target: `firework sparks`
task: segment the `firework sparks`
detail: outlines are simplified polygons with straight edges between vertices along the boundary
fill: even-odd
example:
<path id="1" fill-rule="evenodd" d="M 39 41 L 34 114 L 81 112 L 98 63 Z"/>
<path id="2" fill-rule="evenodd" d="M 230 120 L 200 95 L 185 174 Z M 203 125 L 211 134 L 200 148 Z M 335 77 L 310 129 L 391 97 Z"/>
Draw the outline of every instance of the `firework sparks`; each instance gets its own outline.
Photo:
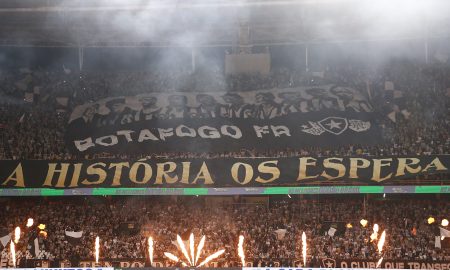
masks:
<path id="1" fill-rule="evenodd" d="M 153 265 L 153 253 L 154 249 L 153 244 L 153 239 L 154 238 L 150 237 L 148 239 L 148 247 L 149 257 L 151 265 Z"/>
<path id="2" fill-rule="evenodd" d="M 171 260 L 175 262 L 179 262 L 179 258 L 173 254 L 168 252 L 164 252 L 164 255 Z"/>
<path id="3" fill-rule="evenodd" d="M 34 222 L 33 218 L 28 218 L 26 226 L 27 227 L 29 228 L 30 227 L 34 224 Z"/>
<path id="4" fill-rule="evenodd" d="M 378 224 L 374 224 L 373 228 L 373 232 L 370 237 L 371 241 L 369 242 L 372 242 L 378 239 L 378 234 L 379 228 Z"/>
<path id="5" fill-rule="evenodd" d="M 381 254 L 385 241 L 386 234 L 384 230 L 378 242 L 378 250 L 379 254 Z"/>
<path id="6" fill-rule="evenodd" d="M 302 234 L 302 247 L 303 263 L 304 265 L 302 266 L 306 267 L 306 258 L 307 250 L 306 235 L 304 231 Z"/>
<path id="7" fill-rule="evenodd" d="M 180 247 L 183 254 L 188 261 L 191 266 L 194 264 L 192 263 L 190 258 L 183 241 L 181 237 L 178 234 L 177 236 L 177 242 L 179 246 Z"/>
<path id="8" fill-rule="evenodd" d="M 194 243 L 195 245 L 194 240 L 195 242 L 194 238 L 194 235 L 195 234 L 191 233 L 189 238 L 189 242 L 190 246 L 189 245 L 190 250 L 191 260 L 192 264 L 195 265 L 195 250 Z"/>
<path id="9" fill-rule="evenodd" d="M 19 242 L 21 231 L 20 227 L 16 227 L 15 230 L 14 238 L 14 242 L 17 244 Z"/>
<path id="10" fill-rule="evenodd" d="M 13 266 L 16 267 L 16 257 L 15 246 L 13 241 L 11 241 L 10 246 L 10 251 L 12 258 L 13 262 Z"/>
<path id="11" fill-rule="evenodd" d="M 378 261 L 376 267 L 377 268 L 379 268 L 380 267 L 383 260 L 383 257 L 381 257 Z"/>
<path id="12" fill-rule="evenodd" d="M 239 237 L 238 250 L 238 254 L 241 259 L 242 265 L 244 268 L 245 266 L 245 256 L 243 248 L 244 238 L 244 236 L 240 235 Z"/>
<path id="13" fill-rule="evenodd" d="M 196 267 L 200 267 L 206 264 L 210 261 L 218 257 L 224 253 L 226 251 L 223 249 L 221 250 L 220 250 L 213 254 L 209 256 L 201 263 Z"/>
<path id="14" fill-rule="evenodd" d="M 197 249 L 195 252 L 195 243 L 194 234 L 190 234 L 189 245 L 191 256 L 189 256 L 184 243 L 179 235 L 177 235 L 177 242 L 185 258 L 188 259 L 189 265 L 193 267 L 199 267 L 218 257 L 223 254 L 226 250 L 220 250 L 213 254 L 209 256 L 201 263 L 197 265 L 198 260 L 200 257 L 203 248 L 205 244 L 206 237 L 204 235 L 201 239 L 197 247 Z M 164 252 L 164 255 L 171 260 L 175 262 L 181 262 L 184 266 L 188 266 L 185 262 L 181 261 L 178 257 L 173 254 L 169 252 Z"/>
<path id="15" fill-rule="evenodd" d="M 183 266 L 187 266 L 187 264 L 182 261 L 176 256 L 171 253 L 167 252 L 164 252 L 164 255 L 171 260 L 177 263 L 177 262 L 181 262 Z"/>
<path id="16" fill-rule="evenodd" d="M 197 264 L 199 258 L 201 254 L 201 252 L 204 246 L 206 238 L 207 237 L 203 236 L 200 241 L 199 245 L 197 247 L 197 253 L 195 257 L 194 264 Z"/>
<path id="17" fill-rule="evenodd" d="M 99 250 L 100 246 L 99 242 L 99 238 L 97 235 L 95 242 L 95 259 L 97 264 L 99 261 Z"/>

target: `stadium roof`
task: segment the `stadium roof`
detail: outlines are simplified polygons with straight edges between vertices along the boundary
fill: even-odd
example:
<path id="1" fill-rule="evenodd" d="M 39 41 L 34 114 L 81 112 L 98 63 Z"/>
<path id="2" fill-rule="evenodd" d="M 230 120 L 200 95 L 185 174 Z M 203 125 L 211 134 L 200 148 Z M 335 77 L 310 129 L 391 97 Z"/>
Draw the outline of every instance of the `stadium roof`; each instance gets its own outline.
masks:
<path id="1" fill-rule="evenodd" d="M 420 1 L 391 0 L 381 1 L 357 0 L 248 0 L 241 1 L 231 0 L 202 0 L 190 1 L 154 0 L 148 1 L 137 0 L 2 0 L 0 4 L 0 46 L 66 46 L 73 47 L 125 46 L 233 46 L 239 43 L 239 33 L 249 32 L 248 45 L 294 44 L 370 40 L 416 39 L 449 37 L 450 15 L 445 11 L 450 10 L 450 1 L 442 0 Z"/>

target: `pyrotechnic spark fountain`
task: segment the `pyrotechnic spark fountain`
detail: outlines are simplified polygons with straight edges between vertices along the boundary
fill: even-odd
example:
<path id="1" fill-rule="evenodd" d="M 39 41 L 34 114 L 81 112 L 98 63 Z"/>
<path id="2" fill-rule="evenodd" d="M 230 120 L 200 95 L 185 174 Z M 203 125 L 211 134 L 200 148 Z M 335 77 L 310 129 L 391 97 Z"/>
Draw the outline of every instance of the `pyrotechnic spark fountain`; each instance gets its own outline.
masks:
<path id="1" fill-rule="evenodd" d="M 14 238 L 14 242 L 17 244 L 20 238 L 21 231 L 20 227 L 16 227 L 15 230 Z"/>
<path id="2" fill-rule="evenodd" d="M 238 254 L 241 259 L 242 265 L 242 267 L 245 267 L 245 256 L 243 248 L 244 236 L 240 235 L 239 237 L 238 250 Z"/>
<path id="3" fill-rule="evenodd" d="M 194 234 L 192 233 L 191 232 L 189 240 L 190 248 L 191 261 L 194 266 L 195 264 L 195 255 L 194 240 L 195 242 L 194 238 Z"/>
<path id="4" fill-rule="evenodd" d="M 209 256 L 201 263 L 197 265 L 198 259 L 200 258 L 201 252 L 205 244 L 206 237 L 204 235 L 201 239 L 197 247 L 197 249 L 195 252 L 195 243 L 194 236 L 195 235 L 191 234 L 189 240 L 189 245 L 191 253 L 190 257 L 183 242 L 179 235 L 177 235 L 177 242 L 184 256 L 189 261 L 189 266 L 193 267 L 199 267 L 218 257 L 226 251 L 224 249 L 220 250 L 213 254 Z M 188 266 L 188 265 L 173 254 L 169 252 L 164 252 L 164 255 L 171 260 L 175 262 L 181 262 L 184 266 Z"/>
<path id="5" fill-rule="evenodd" d="M 26 226 L 27 227 L 29 228 L 30 227 L 34 224 L 34 220 L 32 218 L 28 218 Z"/>
<path id="6" fill-rule="evenodd" d="M 190 258 L 183 241 L 181 237 L 178 234 L 177 236 L 177 242 L 179 246 L 180 247 L 183 254 L 188 261 L 191 266 L 194 264 L 192 263 Z"/>
<path id="7" fill-rule="evenodd" d="M 206 237 L 204 235 L 201 239 L 199 244 L 197 248 L 197 252 L 194 262 L 194 264 L 197 264 L 199 258 L 201 254 L 201 252 L 204 246 Z"/>
<path id="8" fill-rule="evenodd" d="M 371 242 L 378 239 L 378 234 L 379 228 L 378 224 L 374 224 L 373 231 L 373 232 L 370 237 L 371 241 Z"/>
<path id="9" fill-rule="evenodd" d="M 381 254 L 385 241 L 386 234 L 384 230 L 378 242 L 378 250 L 379 254 Z"/>
<path id="10" fill-rule="evenodd" d="M 201 263 L 196 267 L 200 267 L 204 265 L 210 261 L 218 257 L 224 253 L 226 251 L 223 249 L 221 250 L 220 250 L 213 254 L 209 256 Z"/>
<path id="11" fill-rule="evenodd" d="M 164 255 L 171 260 L 175 262 L 181 262 L 183 266 L 187 266 L 187 264 L 182 261 L 176 256 L 171 253 L 167 252 L 164 252 Z"/>
<path id="12" fill-rule="evenodd" d="M 15 246 L 13 242 L 14 241 L 11 241 L 10 246 L 10 251 L 12 258 L 13 262 L 13 266 L 16 267 L 16 257 Z"/>
<path id="13" fill-rule="evenodd" d="M 305 232 L 303 232 L 302 237 L 302 248 L 303 262 L 303 266 L 306 267 L 306 259 L 307 249 L 306 236 Z"/>
<path id="14" fill-rule="evenodd" d="M 383 257 L 381 257 L 378 261 L 376 267 L 377 268 L 379 268 L 380 267 L 383 260 Z"/>
<path id="15" fill-rule="evenodd" d="M 154 251 L 153 243 L 153 239 L 154 238 L 150 237 L 148 239 L 148 247 L 149 257 L 151 265 L 153 265 L 153 249 Z"/>
<path id="16" fill-rule="evenodd" d="M 100 247 L 99 242 L 99 238 L 97 235 L 95 242 L 95 255 L 96 263 L 98 263 L 99 259 L 99 249 Z"/>

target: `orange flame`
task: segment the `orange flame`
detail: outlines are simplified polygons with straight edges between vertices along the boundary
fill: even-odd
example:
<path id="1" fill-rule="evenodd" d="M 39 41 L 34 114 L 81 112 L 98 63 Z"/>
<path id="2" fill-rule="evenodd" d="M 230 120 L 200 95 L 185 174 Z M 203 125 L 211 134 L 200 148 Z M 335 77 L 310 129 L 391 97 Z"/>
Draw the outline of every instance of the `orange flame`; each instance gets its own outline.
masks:
<path id="1" fill-rule="evenodd" d="M 99 242 L 99 238 L 97 235 L 95 242 L 95 259 L 97 264 L 99 261 L 99 249 L 100 247 Z"/>
<path id="2" fill-rule="evenodd" d="M 201 254 L 201 252 L 204 246 L 206 238 L 207 237 L 203 236 L 200 241 L 199 245 L 197 247 L 197 252 L 194 262 L 194 264 L 197 264 L 199 258 Z"/>
<path id="3" fill-rule="evenodd" d="M 240 235 L 239 237 L 238 250 L 238 254 L 241 259 L 242 265 L 242 267 L 245 267 L 245 256 L 243 248 L 244 238 L 244 236 Z"/>
<path id="4" fill-rule="evenodd" d="M 149 257 L 151 265 L 153 265 L 153 253 L 154 249 L 153 244 L 153 239 L 154 238 L 150 237 L 148 239 L 148 247 Z"/>
<path id="5" fill-rule="evenodd" d="M 10 250 L 13 262 L 13 266 L 16 267 L 16 257 L 15 246 L 13 242 L 14 241 L 11 241 L 10 246 Z"/>
<path id="6" fill-rule="evenodd" d="M 306 260 L 307 250 L 306 235 L 304 231 L 302 234 L 302 249 L 303 261 L 304 265 L 302 266 L 306 267 Z"/>
<path id="7" fill-rule="evenodd" d="M 378 250 L 379 254 L 381 254 L 385 241 L 386 234 L 384 230 L 378 242 Z"/>
<path id="8" fill-rule="evenodd" d="M 14 242 L 17 244 L 19 242 L 21 231 L 20 227 L 16 227 L 15 229 Z"/>
<path id="9" fill-rule="evenodd" d="M 196 267 L 200 267 L 206 264 L 210 261 L 218 257 L 224 253 L 226 251 L 223 249 L 221 250 L 220 250 L 213 254 L 209 256 L 201 263 Z"/>

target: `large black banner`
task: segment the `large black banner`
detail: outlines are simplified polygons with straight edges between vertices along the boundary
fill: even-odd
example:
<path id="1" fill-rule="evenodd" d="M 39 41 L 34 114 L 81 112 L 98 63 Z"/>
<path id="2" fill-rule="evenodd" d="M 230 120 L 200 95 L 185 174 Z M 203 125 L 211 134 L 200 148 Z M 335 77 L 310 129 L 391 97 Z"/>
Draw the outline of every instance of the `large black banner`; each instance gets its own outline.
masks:
<path id="1" fill-rule="evenodd" d="M 254 187 L 319 185 L 323 183 L 338 185 L 381 185 L 392 184 L 401 185 L 401 179 L 407 178 L 412 179 L 421 174 L 448 173 L 450 164 L 450 155 L 440 155 L 436 156 L 380 157 L 302 157 L 280 158 L 252 158 L 184 159 L 154 159 L 134 161 L 120 160 L 48 161 L 16 161 L 10 160 L 0 161 L 0 188 L 46 188 L 139 187 Z"/>
<path id="2" fill-rule="evenodd" d="M 237 93 L 163 93 L 102 99 L 94 103 L 83 104 L 75 108 L 69 121 L 66 137 L 69 148 L 76 153 L 97 153 L 102 152 L 125 153 L 180 152 L 236 151 L 243 148 L 252 149 L 283 149 L 287 147 L 318 146 L 333 146 L 352 143 L 374 144 L 380 142 L 381 136 L 374 118 L 372 107 L 363 95 L 354 89 L 345 87 L 327 85 L 313 88 L 277 89 L 268 91 L 256 91 Z"/>

